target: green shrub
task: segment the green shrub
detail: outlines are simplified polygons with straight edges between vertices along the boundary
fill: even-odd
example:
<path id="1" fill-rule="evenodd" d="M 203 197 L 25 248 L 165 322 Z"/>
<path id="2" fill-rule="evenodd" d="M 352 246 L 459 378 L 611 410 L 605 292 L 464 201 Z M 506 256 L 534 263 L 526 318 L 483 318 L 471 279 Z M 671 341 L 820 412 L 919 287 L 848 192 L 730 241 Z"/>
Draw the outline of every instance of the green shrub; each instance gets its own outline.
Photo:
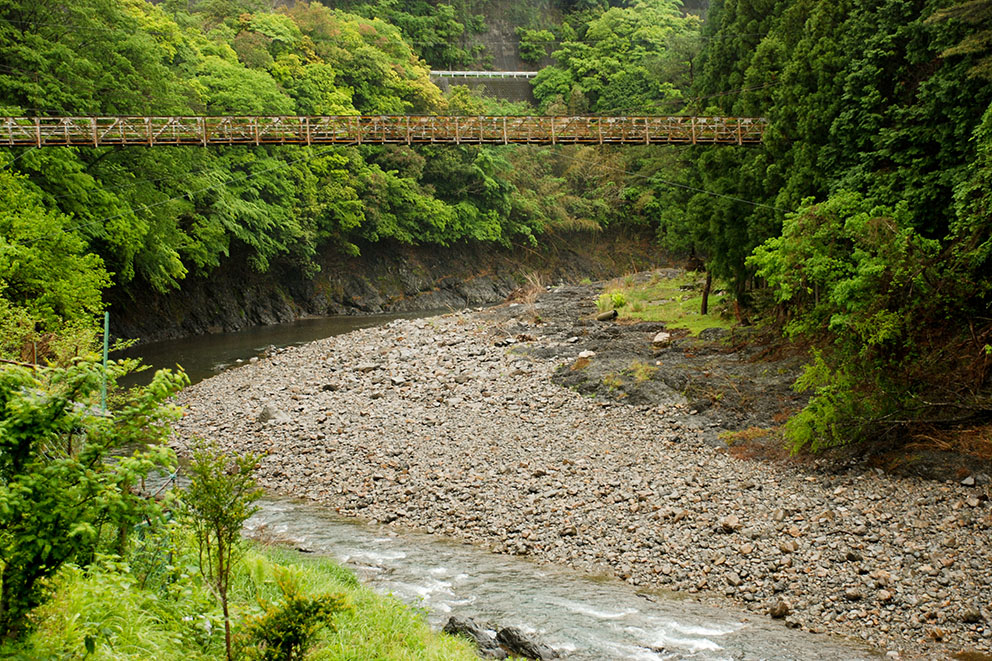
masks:
<path id="1" fill-rule="evenodd" d="M 909 226 L 910 215 L 904 203 L 893 208 L 876 205 L 856 193 L 838 193 L 821 204 L 808 203 L 786 219 L 781 237 L 766 241 L 748 261 L 772 289 L 786 335 L 812 342 L 819 350 L 796 384 L 797 390 L 813 392 L 809 405 L 786 425 L 786 435 L 795 451 L 808 446 L 811 450 L 868 439 L 889 439 L 919 421 L 940 422 L 960 418 L 962 411 L 987 409 L 987 400 L 980 395 L 981 373 L 973 378 L 975 354 L 962 333 L 960 311 L 964 298 L 961 283 L 966 281 L 952 260 L 945 260 L 939 242 L 922 236 Z"/>
<path id="2" fill-rule="evenodd" d="M 302 593 L 297 579 L 289 569 L 275 567 L 275 580 L 283 598 L 275 603 L 259 602 L 265 612 L 249 619 L 245 627 L 242 648 L 247 658 L 262 661 L 296 661 L 305 657 L 320 630 L 326 627 L 333 630 L 332 617 L 346 608 L 343 595 L 326 593 L 309 596 Z"/>
<path id="3" fill-rule="evenodd" d="M 148 387 L 134 390 L 119 398 L 110 416 L 99 411 L 102 366 L 88 361 L 64 368 L 30 369 L 10 366 L 0 367 L 0 638 L 16 639 L 27 631 L 27 614 L 50 596 L 45 583 L 67 562 L 85 566 L 103 552 L 124 553 L 134 523 L 157 518 L 161 506 L 132 489 L 154 469 L 171 466 L 175 459 L 164 443 L 176 410 L 163 402 L 187 382 L 185 375 L 159 371 Z M 110 383 L 128 369 L 125 363 L 111 363 L 108 372 Z"/>

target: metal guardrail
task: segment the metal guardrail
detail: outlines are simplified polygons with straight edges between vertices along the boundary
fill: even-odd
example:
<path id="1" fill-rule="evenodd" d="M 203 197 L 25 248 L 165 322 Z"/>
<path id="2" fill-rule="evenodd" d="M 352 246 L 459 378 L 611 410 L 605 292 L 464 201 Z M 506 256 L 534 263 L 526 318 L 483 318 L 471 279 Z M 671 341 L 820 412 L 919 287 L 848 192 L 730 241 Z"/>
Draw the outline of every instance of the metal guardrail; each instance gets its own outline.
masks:
<path id="1" fill-rule="evenodd" d="M 0 117 L 0 146 L 127 146 L 208 145 L 417 144 L 640 144 L 754 144 L 762 141 L 767 122 L 762 118 L 668 116 L 612 117 L 590 116 L 236 116 L 214 117 L 197 116 L 129 117 Z"/>

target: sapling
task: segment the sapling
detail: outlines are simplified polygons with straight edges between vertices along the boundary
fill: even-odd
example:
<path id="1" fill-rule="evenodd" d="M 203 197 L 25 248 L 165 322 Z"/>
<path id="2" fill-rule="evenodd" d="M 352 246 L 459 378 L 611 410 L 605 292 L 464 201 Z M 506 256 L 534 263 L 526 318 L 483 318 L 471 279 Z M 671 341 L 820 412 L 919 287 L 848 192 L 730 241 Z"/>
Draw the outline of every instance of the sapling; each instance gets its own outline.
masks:
<path id="1" fill-rule="evenodd" d="M 238 561 L 241 551 L 241 533 L 245 523 L 258 509 L 254 502 L 263 494 L 253 477 L 258 458 L 254 455 L 227 455 L 211 443 L 200 441 L 194 447 L 189 468 L 191 481 L 183 496 L 183 512 L 190 522 L 196 537 L 200 572 L 221 603 L 225 627 L 225 648 L 228 661 L 232 660 L 232 638 L 228 598 L 232 567 Z"/>

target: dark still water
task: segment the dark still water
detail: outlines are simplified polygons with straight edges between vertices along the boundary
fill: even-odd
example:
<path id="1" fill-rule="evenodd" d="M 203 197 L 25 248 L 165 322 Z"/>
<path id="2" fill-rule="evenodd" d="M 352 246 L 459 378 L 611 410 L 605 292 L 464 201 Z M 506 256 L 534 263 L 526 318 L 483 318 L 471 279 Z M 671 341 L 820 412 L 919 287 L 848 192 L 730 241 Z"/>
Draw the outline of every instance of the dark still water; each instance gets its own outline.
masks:
<path id="1" fill-rule="evenodd" d="M 250 328 L 243 331 L 196 336 L 148 343 L 112 354 L 111 358 L 138 357 L 153 368 L 121 380 L 121 386 L 148 384 L 155 369 L 183 367 L 192 383 L 196 383 L 261 354 L 268 348 L 298 345 L 363 328 L 378 326 L 395 319 L 419 318 L 441 314 L 447 311 L 418 311 L 396 314 L 353 316 L 339 316 L 305 319 L 294 322 Z"/>

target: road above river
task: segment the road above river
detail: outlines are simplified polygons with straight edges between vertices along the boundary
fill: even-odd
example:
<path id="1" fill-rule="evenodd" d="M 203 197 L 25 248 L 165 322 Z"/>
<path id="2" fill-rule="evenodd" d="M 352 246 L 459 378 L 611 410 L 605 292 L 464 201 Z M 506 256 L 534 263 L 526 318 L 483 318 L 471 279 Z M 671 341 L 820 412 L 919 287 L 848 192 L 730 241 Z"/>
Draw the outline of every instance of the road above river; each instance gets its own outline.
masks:
<path id="1" fill-rule="evenodd" d="M 283 350 L 190 387 L 178 398 L 188 412 L 177 427 L 180 450 L 193 434 L 213 438 L 229 450 L 261 453 L 260 481 L 271 491 L 322 502 L 349 516 L 485 544 L 495 551 L 611 574 L 637 586 L 673 590 L 705 600 L 736 604 L 795 629 L 852 636 L 895 658 L 945 658 L 956 651 L 992 652 L 989 487 L 981 478 L 975 486 L 885 475 L 862 467 L 830 472 L 821 465 L 770 464 L 734 458 L 715 445 L 720 412 L 701 413 L 664 379 L 667 364 L 690 351 L 687 338 L 656 352 L 650 346 L 658 324 L 621 326 L 588 321 L 592 288 L 559 286 L 531 303 L 419 320 L 403 320 Z M 607 358 L 613 338 L 657 358 L 651 400 L 632 404 L 585 395 L 557 384 L 582 367 L 578 353 L 593 350 L 588 363 Z M 723 353 L 723 360 L 745 362 L 746 356 Z"/>

